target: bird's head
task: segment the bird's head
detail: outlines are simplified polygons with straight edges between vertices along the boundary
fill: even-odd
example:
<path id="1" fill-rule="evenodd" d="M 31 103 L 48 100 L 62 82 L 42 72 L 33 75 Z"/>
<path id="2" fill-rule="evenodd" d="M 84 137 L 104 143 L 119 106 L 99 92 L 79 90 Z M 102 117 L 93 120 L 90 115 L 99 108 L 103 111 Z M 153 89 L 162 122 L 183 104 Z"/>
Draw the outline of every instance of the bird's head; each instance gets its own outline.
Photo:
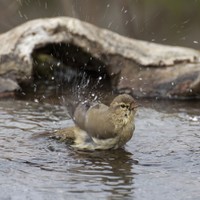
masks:
<path id="1" fill-rule="evenodd" d="M 137 110 L 138 105 L 132 96 L 131 96 L 127 94 L 123 94 L 121 95 L 117 95 L 119 96 L 115 97 L 113 101 L 111 102 L 110 107 L 115 110 L 115 112 L 120 114 L 120 113 L 126 117 L 133 116 L 136 112 L 136 108 Z"/>

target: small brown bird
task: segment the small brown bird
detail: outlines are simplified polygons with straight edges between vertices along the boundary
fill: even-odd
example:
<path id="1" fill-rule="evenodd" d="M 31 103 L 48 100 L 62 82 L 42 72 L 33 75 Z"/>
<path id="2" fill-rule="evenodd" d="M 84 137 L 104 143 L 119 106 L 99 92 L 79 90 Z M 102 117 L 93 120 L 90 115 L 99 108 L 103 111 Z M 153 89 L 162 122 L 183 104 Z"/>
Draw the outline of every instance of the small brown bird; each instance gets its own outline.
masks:
<path id="1" fill-rule="evenodd" d="M 131 138 L 133 134 L 135 127 L 134 120 L 136 109 L 138 106 L 135 101 L 130 95 L 126 94 L 116 96 L 109 106 L 101 103 L 95 103 L 83 102 L 78 105 L 74 112 L 73 117 L 74 122 L 75 126 L 60 130 L 56 132 L 56 136 L 64 140 L 72 139 L 74 142 L 72 147 L 83 150 L 97 150 L 116 149 L 121 147 L 125 145 Z"/>

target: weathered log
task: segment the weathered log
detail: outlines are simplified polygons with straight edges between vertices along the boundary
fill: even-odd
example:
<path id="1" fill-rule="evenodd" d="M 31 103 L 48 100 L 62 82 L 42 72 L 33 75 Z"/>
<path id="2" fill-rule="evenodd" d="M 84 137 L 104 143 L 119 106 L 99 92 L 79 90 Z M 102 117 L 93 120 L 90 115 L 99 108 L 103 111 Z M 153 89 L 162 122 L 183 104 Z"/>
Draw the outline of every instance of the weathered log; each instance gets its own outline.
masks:
<path id="1" fill-rule="evenodd" d="M 98 28 L 92 25 L 73 18 L 62 17 L 47 19 L 39 19 L 27 22 L 1 35 L 0 40 L 1 45 L 0 52 L 0 93 L 17 89 L 19 84 L 31 80 L 33 73 L 33 56 L 38 53 L 46 53 L 60 59 L 67 66 L 72 65 L 75 67 L 85 66 L 86 70 L 98 72 L 100 65 L 111 79 L 112 86 L 118 93 L 128 92 L 135 96 L 142 97 L 158 97 L 167 98 L 197 97 L 200 95 L 200 55 L 199 51 L 187 48 L 163 45 L 127 38 L 107 30 Z M 3 84 L 6 80 L 9 84 Z"/>

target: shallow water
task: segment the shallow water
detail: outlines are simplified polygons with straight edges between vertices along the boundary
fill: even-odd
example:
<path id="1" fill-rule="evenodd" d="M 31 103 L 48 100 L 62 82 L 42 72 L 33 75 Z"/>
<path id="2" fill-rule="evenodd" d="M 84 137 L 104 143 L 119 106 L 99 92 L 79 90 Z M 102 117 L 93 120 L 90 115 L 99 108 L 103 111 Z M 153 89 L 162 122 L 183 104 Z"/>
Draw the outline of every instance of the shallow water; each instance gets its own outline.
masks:
<path id="1" fill-rule="evenodd" d="M 70 148 L 65 144 L 51 139 L 46 135 L 41 133 L 68 126 L 73 123 L 68 116 L 65 106 L 43 103 L 31 102 L 16 100 L 0 100 L 0 195 L 0 199 L 46 199 L 50 200 L 59 199 L 118 199 L 153 200 L 157 199 L 162 200 L 184 200 L 189 199 L 196 200 L 200 200 L 200 102 L 174 102 L 170 101 L 154 102 L 141 102 L 143 106 L 138 111 L 136 119 L 136 127 L 135 134 L 132 140 L 128 142 L 124 150 L 88 152 L 77 152 Z"/>

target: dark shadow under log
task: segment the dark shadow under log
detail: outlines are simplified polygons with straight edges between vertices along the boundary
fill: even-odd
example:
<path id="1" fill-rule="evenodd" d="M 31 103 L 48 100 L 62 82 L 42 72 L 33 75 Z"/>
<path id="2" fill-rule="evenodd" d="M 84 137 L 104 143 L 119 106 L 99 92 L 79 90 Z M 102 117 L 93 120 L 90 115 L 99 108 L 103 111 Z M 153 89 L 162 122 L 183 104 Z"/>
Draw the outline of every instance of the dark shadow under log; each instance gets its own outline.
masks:
<path id="1" fill-rule="evenodd" d="M 80 101 L 89 100 L 93 101 L 94 100 L 106 101 L 106 96 L 110 97 L 112 89 L 112 81 L 115 79 L 109 75 L 107 71 L 107 66 L 100 60 L 96 58 L 92 57 L 92 55 L 86 52 L 81 48 L 72 44 L 58 43 L 51 43 L 41 48 L 35 48 L 31 56 L 33 63 L 32 74 L 32 78 L 28 81 L 23 81 L 19 83 L 21 89 L 17 94 L 18 96 L 23 98 L 28 95 L 32 98 L 31 94 L 35 93 L 34 97 L 41 101 L 42 96 L 55 99 L 60 99 L 65 100 L 65 104 L 69 103 L 70 100 L 74 105 Z"/>

